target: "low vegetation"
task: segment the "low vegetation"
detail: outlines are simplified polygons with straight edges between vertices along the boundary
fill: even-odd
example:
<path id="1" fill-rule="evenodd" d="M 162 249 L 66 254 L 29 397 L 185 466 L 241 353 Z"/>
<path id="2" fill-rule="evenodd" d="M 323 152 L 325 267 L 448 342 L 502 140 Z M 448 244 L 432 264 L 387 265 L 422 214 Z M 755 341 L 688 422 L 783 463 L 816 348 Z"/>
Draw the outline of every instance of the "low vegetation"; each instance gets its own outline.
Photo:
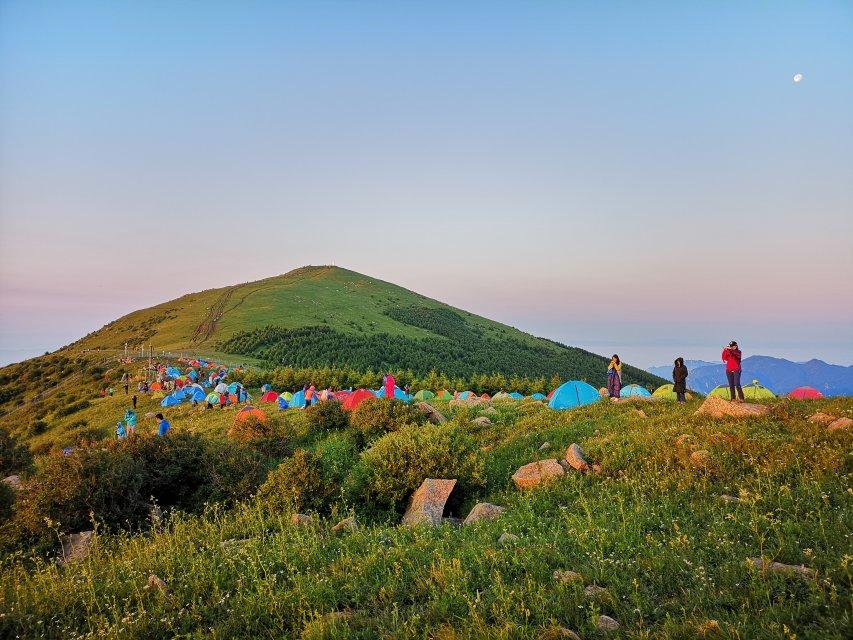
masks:
<path id="1" fill-rule="evenodd" d="M 48 518 L 53 541 L 63 532 L 95 526 L 97 534 L 88 559 L 60 568 L 51 561 L 54 545 L 45 529 L 41 548 L 33 548 L 33 536 L 10 539 L 0 572 L 0 636 L 63 638 L 91 637 L 516 638 L 562 637 L 568 628 L 587 638 L 605 636 L 596 626 L 602 613 L 620 622 L 614 638 L 848 638 L 853 630 L 851 432 L 808 421 L 816 410 L 837 417 L 851 416 L 851 399 L 810 402 L 772 401 L 769 415 L 741 420 L 694 415 L 699 402 L 604 403 L 558 414 L 535 402 L 496 402 L 492 408 L 435 406 L 450 418 L 442 425 L 425 424 L 394 400 L 370 401 L 359 419 L 338 410 L 270 412 L 262 439 L 275 438 L 285 444 L 279 452 L 254 447 L 255 438 L 235 438 L 233 409 L 206 411 L 183 405 L 170 412 L 174 432 L 160 440 L 146 434 L 153 427 L 140 424 L 140 435 L 130 441 L 78 447 L 69 457 L 57 453 L 38 459 L 3 526 L 7 533 Z M 506 508 L 499 518 L 471 525 L 405 528 L 398 523 L 408 497 L 426 476 L 458 479 L 445 511 L 448 516 L 464 517 L 476 503 L 486 501 Z M 539 488 L 520 492 L 509 479 L 520 465 L 560 457 L 575 442 L 601 467 L 598 473 L 570 472 Z M 754 558 L 806 567 L 811 571 L 761 570 Z M 333 531 L 333 524 L 350 515 L 359 525 L 355 530 Z M 151 524 L 151 495 L 164 510 L 163 521 Z M 313 516 L 293 521 L 295 512 Z"/>

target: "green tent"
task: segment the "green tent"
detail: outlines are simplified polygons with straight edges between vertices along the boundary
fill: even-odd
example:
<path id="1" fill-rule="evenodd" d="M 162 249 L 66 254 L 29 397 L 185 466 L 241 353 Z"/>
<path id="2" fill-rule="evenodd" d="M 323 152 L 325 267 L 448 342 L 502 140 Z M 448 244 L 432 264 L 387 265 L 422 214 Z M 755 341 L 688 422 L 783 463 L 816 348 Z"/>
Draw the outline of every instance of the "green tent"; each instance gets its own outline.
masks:
<path id="1" fill-rule="evenodd" d="M 677 400 L 677 397 L 674 391 L 674 384 L 668 384 L 662 385 L 655 390 L 652 395 L 653 397 L 665 400 Z M 692 399 L 692 394 L 688 391 L 686 394 L 686 399 Z"/>
<path id="2" fill-rule="evenodd" d="M 453 396 L 450 392 L 446 390 L 442 390 L 437 394 L 436 399 L 446 401 L 452 400 Z"/>
<path id="3" fill-rule="evenodd" d="M 770 390 L 759 384 L 757 380 L 753 380 L 752 385 L 744 386 L 743 388 L 745 399 L 754 400 L 772 399 L 777 396 Z"/>
<path id="4" fill-rule="evenodd" d="M 418 401 L 426 401 L 431 400 L 435 398 L 435 394 L 428 390 L 420 390 L 414 395 L 414 399 Z"/>
<path id="5" fill-rule="evenodd" d="M 725 399 L 727 400 L 730 399 L 730 393 L 728 385 L 719 385 L 709 392 L 708 397 L 715 397 Z"/>
<path id="6" fill-rule="evenodd" d="M 508 393 L 501 391 L 494 395 L 492 398 L 493 401 L 508 400 L 512 400 L 513 398 Z"/>

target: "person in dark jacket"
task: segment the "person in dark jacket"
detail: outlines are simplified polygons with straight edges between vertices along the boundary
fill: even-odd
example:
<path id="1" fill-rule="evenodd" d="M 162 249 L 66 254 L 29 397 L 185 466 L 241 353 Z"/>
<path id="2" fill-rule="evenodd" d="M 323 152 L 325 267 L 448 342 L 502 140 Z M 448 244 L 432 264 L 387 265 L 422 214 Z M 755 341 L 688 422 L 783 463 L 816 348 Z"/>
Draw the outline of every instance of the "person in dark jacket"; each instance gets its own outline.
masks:
<path id="1" fill-rule="evenodd" d="M 678 357 L 674 362 L 673 377 L 673 391 L 675 392 L 678 403 L 685 403 L 687 389 L 686 380 L 689 374 L 688 370 L 682 357 Z"/>
<path id="2" fill-rule="evenodd" d="M 722 359 L 726 364 L 726 372 L 730 393 L 730 398 L 732 402 L 738 401 L 743 403 L 744 395 L 741 385 L 741 366 L 742 354 L 736 341 L 732 341 L 722 352 Z"/>

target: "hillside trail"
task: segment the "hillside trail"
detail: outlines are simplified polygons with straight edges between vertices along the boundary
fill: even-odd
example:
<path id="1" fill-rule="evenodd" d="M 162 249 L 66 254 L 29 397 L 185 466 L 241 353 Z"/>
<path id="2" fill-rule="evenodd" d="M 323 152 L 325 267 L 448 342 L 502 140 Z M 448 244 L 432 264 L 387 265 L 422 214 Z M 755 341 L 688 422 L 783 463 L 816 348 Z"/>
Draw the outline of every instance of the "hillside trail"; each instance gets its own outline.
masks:
<path id="1" fill-rule="evenodd" d="M 230 288 L 223 293 L 210 308 L 202 321 L 196 328 L 191 338 L 191 344 L 201 344 L 207 341 L 216 331 L 219 321 L 229 312 L 234 310 L 244 303 L 249 296 L 260 290 L 260 288 L 254 289 L 248 292 L 244 295 L 235 303 L 226 309 L 226 306 L 237 286 Z"/>

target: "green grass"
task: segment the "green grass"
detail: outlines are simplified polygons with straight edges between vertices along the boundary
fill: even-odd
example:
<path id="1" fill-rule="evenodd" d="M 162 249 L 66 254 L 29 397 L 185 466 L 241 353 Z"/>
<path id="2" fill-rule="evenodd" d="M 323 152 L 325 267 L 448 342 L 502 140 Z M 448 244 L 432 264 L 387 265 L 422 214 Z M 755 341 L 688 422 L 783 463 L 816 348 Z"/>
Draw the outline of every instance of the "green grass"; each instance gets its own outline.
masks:
<path id="1" fill-rule="evenodd" d="M 595 616 L 605 612 L 623 624 L 617 638 L 848 638 L 853 633 L 852 588 L 851 432 L 830 433 L 805 419 L 813 410 L 851 416 L 853 400 L 836 399 L 814 402 L 773 401 L 770 416 L 741 421 L 694 416 L 698 403 L 601 404 L 558 414 L 535 403 L 498 403 L 491 427 L 467 427 L 483 448 L 485 475 L 483 489 L 465 497 L 457 515 L 463 515 L 476 501 L 485 500 L 508 507 L 501 519 L 465 528 L 405 529 L 393 521 L 369 520 L 359 504 L 350 505 L 364 525 L 359 531 L 337 536 L 330 531 L 334 517 L 303 528 L 290 524 L 288 512 L 267 514 L 251 500 L 230 511 L 214 508 L 199 516 L 173 515 L 163 529 L 144 535 L 100 535 L 89 560 L 64 569 L 6 557 L 0 577 L 0 635 L 7 637 L 201 638 L 278 637 L 536 638 L 551 625 L 567 626 L 587 638 L 596 637 Z M 517 466 L 539 458 L 560 457 L 569 443 L 578 442 L 604 467 L 601 476 L 570 474 L 547 487 L 523 494 L 508 479 Z M 173 427 L 224 437 L 229 412 L 194 412 L 183 406 L 172 414 Z M 816 578 L 761 574 L 745 562 L 756 556 L 815 568 Z M 604 586 L 609 593 L 592 601 L 583 594 L 583 584 L 557 584 L 551 577 L 558 568 L 581 572 L 585 583 Z M 690 451 L 708 450 L 711 467 L 697 470 L 689 461 Z M 167 581 L 168 596 L 144 587 L 151 572 Z M 483 410 L 462 410 L 454 419 L 463 425 Z M 120 398 L 95 403 L 104 412 L 120 408 Z M 502 531 L 520 538 L 508 546 L 496 543 Z M 678 448 L 673 442 L 681 433 L 692 436 L 689 446 Z M 724 503 L 720 494 L 740 495 L 740 503 Z M 649 418 L 638 417 L 632 407 L 641 406 Z M 240 541 L 222 549 L 223 540 Z"/>

